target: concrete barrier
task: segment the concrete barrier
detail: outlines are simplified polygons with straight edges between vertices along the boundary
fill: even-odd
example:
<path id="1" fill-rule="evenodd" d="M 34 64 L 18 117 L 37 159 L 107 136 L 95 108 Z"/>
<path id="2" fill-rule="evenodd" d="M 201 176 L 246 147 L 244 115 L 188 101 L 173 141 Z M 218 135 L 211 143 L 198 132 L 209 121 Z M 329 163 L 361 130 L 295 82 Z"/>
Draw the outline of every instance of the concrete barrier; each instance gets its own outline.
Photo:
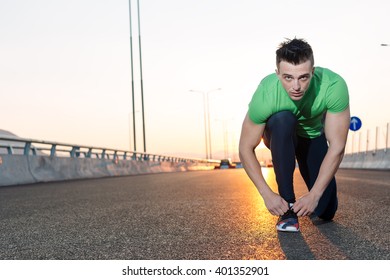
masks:
<path id="1" fill-rule="evenodd" d="M 23 155 L 0 155 L 0 186 L 4 186 L 42 182 L 57 181 L 76 179 L 99 178 L 103 177 L 132 175 L 152 173 L 169 172 L 176 172 L 200 170 L 209 170 L 214 169 L 214 164 L 210 163 L 192 162 L 139 161 L 135 160 L 123 160 L 84 158 L 75 158 Z"/>
<path id="2" fill-rule="evenodd" d="M 380 149 L 382 150 L 363 152 L 345 155 L 342 162 L 340 166 L 342 168 L 368 169 L 379 169 L 390 170 L 390 150 Z"/>
<path id="3" fill-rule="evenodd" d="M 29 164 L 27 157 L 20 155 L 0 155 L 0 186 L 34 183 L 36 182 L 35 178 L 31 175 Z"/>
<path id="4" fill-rule="evenodd" d="M 37 156 L 27 156 L 30 168 L 31 174 L 37 182 L 58 181 L 63 180 L 102 177 L 110 176 L 105 160 L 101 160 L 86 158 L 63 158 L 59 157 Z"/>

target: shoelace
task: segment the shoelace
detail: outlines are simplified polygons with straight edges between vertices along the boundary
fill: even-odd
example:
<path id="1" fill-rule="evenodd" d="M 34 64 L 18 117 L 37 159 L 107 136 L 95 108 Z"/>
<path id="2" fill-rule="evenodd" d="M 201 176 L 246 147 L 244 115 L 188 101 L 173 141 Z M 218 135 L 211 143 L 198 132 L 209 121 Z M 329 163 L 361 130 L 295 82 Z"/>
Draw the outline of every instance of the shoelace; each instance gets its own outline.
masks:
<path id="1" fill-rule="evenodd" d="M 286 211 L 286 213 L 282 215 L 282 220 L 290 218 L 296 218 L 296 215 L 294 211 L 290 208 L 290 209 Z"/>

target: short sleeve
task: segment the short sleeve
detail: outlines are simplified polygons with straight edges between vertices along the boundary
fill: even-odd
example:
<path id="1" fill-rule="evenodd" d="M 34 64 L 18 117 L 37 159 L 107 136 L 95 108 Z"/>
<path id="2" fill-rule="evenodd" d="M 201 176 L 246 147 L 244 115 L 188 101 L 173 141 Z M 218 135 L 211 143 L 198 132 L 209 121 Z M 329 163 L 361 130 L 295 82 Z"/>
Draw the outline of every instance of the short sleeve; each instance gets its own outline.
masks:
<path id="1" fill-rule="evenodd" d="M 256 124 L 262 124 L 266 123 L 266 119 L 263 115 L 264 111 L 260 109 L 262 108 L 264 103 L 263 98 L 263 93 L 262 95 L 263 88 L 262 84 L 260 84 L 254 94 L 249 104 L 248 113 L 249 118 Z"/>
<path id="2" fill-rule="evenodd" d="M 327 110 L 332 113 L 338 113 L 344 111 L 349 105 L 349 94 L 347 85 L 344 79 L 341 77 L 337 75 L 337 77 L 331 84 L 328 89 L 326 99 Z"/>

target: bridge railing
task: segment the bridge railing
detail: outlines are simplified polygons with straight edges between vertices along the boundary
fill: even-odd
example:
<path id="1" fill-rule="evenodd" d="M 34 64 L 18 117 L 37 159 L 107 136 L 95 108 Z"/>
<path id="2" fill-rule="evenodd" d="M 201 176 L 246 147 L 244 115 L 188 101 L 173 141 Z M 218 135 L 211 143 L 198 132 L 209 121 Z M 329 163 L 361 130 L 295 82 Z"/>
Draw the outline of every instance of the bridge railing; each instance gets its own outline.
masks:
<path id="1" fill-rule="evenodd" d="M 100 147 L 87 146 L 56 142 L 22 138 L 4 137 L 0 137 L 0 154 L 16 155 L 16 154 L 28 156 L 68 157 L 73 158 L 90 158 L 120 160 L 127 160 L 167 162 L 182 162 L 205 163 L 212 163 L 216 164 L 220 162 L 219 160 L 212 160 L 192 158 L 187 158 L 172 156 L 153 154 L 115 149 Z"/>

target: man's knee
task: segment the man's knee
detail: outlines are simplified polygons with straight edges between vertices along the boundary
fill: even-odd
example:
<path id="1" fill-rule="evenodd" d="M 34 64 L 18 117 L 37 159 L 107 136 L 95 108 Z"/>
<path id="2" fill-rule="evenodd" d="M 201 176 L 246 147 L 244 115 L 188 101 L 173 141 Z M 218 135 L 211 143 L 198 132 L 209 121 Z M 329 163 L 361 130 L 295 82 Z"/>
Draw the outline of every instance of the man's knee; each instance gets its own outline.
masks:
<path id="1" fill-rule="evenodd" d="M 280 128 L 291 127 L 295 128 L 297 121 L 296 117 L 292 112 L 288 111 L 281 111 L 274 114 L 268 119 L 267 124 L 270 128 Z"/>
<path id="2" fill-rule="evenodd" d="M 337 197 L 335 198 L 333 198 L 326 209 L 322 210 L 322 212 L 321 213 L 317 213 L 318 217 L 324 220 L 328 221 L 333 219 L 335 215 L 338 208 L 338 201 Z M 317 207 L 316 211 L 318 209 Z"/>
<path id="3" fill-rule="evenodd" d="M 281 139 L 293 137 L 295 142 L 295 133 L 297 121 L 296 116 L 292 112 L 288 111 L 282 111 L 272 115 L 267 121 L 264 136 L 264 143 L 269 149 L 270 147 L 271 138 Z"/>

